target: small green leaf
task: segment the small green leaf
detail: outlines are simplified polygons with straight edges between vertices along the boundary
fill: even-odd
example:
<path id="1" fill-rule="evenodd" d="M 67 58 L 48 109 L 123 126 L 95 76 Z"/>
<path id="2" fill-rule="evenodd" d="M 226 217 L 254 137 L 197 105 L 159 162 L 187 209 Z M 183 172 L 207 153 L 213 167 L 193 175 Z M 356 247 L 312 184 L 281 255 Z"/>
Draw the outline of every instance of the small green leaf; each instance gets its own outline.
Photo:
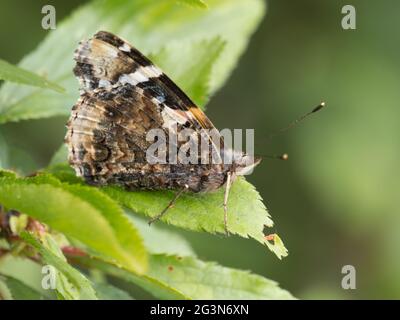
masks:
<path id="1" fill-rule="evenodd" d="M 211 262 L 204 262 L 193 257 L 181 257 L 161 255 L 153 255 L 151 258 L 148 276 L 152 277 L 178 290 L 192 299 L 209 299 L 209 300 L 222 299 L 293 299 L 293 296 L 288 292 L 280 288 L 276 282 L 267 279 L 261 276 L 245 271 L 223 267 Z"/>
<path id="2" fill-rule="evenodd" d="M 6 278 L 5 277 L 0 275 L 0 300 L 13 300 L 13 297 L 11 291 L 6 282 Z"/>
<path id="3" fill-rule="evenodd" d="M 0 80 L 4 80 L 17 83 L 19 84 L 23 84 L 41 88 L 50 89 L 54 90 L 60 93 L 65 92 L 65 89 L 57 84 L 49 81 L 47 79 L 29 71 L 15 66 L 1 59 L 0 60 Z"/>
<path id="4" fill-rule="evenodd" d="M 157 298 L 162 299 L 208 299 L 212 300 L 219 299 L 295 299 L 292 295 L 285 290 L 280 288 L 277 283 L 258 275 L 252 274 L 250 272 L 224 267 L 212 262 L 204 262 L 194 257 L 190 257 L 172 256 L 160 254 L 160 255 L 150 255 L 150 267 L 147 274 L 139 277 L 100 260 L 83 258 L 78 259 L 76 263 L 81 263 L 86 266 L 91 266 L 108 274 L 139 286 L 152 294 Z"/>
<path id="5" fill-rule="evenodd" d="M 37 219 L 42 222 L 70 237 L 74 238 L 101 254 L 117 262 L 132 271 L 142 273 L 146 270 L 147 262 L 146 250 L 138 233 L 119 206 L 110 198 L 95 188 L 87 186 L 63 184 L 53 177 L 46 175 L 40 175 L 34 178 L 21 179 L 9 177 L 0 178 L 0 203 L 9 208 L 15 209 Z"/>
<path id="6" fill-rule="evenodd" d="M 287 251 L 283 245 L 282 241 L 271 243 L 265 239 L 264 232 L 264 226 L 272 227 L 273 223 L 264 205 L 261 200 L 261 197 L 254 187 L 243 178 L 239 178 L 234 182 L 230 191 L 228 206 L 228 229 L 230 233 L 239 235 L 245 238 L 251 237 L 263 244 L 264 244 L 280 258 L 287 255 Z M 218 192 L 199 194 L 189 193 L 182 195 L 174 205 L 161 219 L 164 222 L 186 229 L 197 231 L 205 231 L 211 233 L 224 233 L 224 214 L 222 205 L 224 196 L 224 191 L 222 187 Z M 126 191 L 118 187 L 105 187 L 101 189 L 112 198 L 133 211 L 147 216 L 152 217 L 160 213 L 168 204 L 174 196 L 174 192 L 166 191 Z"/>
<path id="7" fill-rule="evenodd" d="M 186 92 L 189 93 L 194 102 L 203 108 L 209 98 L 211 75 L 213 67 L 220 55 L 223 51 L 225 44 L 219 36 L 212 39 L 194 42 L 190 47 L 186 45 L 178 42 L 174 44 L 169 45 L 158 53 L 151 56 L 153 62 L 161 66 L 163 70 L 166 74 L 173 74 L 175 82 Z"/>
<path id="8" fill-rule="evenodd" d="M 42 300 L 47 299 L 43 296 L 38 292 L 30 287 L 26 286 L 24 283 L 17 279 L 10 277 L 5 277 L 5 283 L 9 289 L 12 297 L 15 300 Z"/>
<path id="9" fill-rule="evenodd" d="M 15 279 L 15 280 L 20 282 L 23 285 L 30 288 L 41 296 L 45 299 L 54 299 L 55 297 L 53 290 L 45 290 L 42 286 L 42 280 L 43 276 L 42 271 L 42 266 L 28 258 L 24 258 L 20 256 L 16 256 L 9 254 L 2 256 L 0 260 L 0 274 L 9 278 Z"/>
<path id="10" fill-rule="evenodd" d="M 273 247 L 273 249 L 272 249 L 278 257 L 285 257 L 288 255 L 288 251 L 284 245 L 284 244 L 281 238 L 276 234 L 273 235 L 273 240 L 270 242 L 269 242 Z"/>
<path id="11" fill-rule="evenodd" d="M 72 283 L 74 282 L 70 280 L 67 275 L 60 270 L 58 270 L 55 266 L 50 264 L 43 258 L 44 264 L 51 265 L 55 274 L 55 283 L 56 285 L 54 289 L 56 292 L 58 298 L 64 300 L 77 300 L 81 298 L 81 294 L 79 288 Z M 67 261 L 61 250 L 58 243 L 53 238 L 50 234 L 45 234 L 40 236 L 40 240 L 37 239 L 44 248 L 67 264 Z M 22 238 L 27 235 L 23 234 Z"/>
<path id="12" fill-rule="evenodd" d="M 88 279 L 85 277 L 78 271 L 69 265 L 64 258 L 54 253 L 54 249 L 52 250 L 48 248 L 31 234 L 27 232 L 21 233 L 21 238 L 26 242 L 35 248 L 39 252 L 42 257 L 44 263 L 52 266 L 66 278 L 72 284 L 73 284 L 78 291 L 79 295 L 77 297 L 66 284 L 61 282 L 64 280 L 57 276 L 57 289 L 58 293 L 63 295 L 64 298 L 96 299 L 97 299 L 95 292 L 90 283 Z M 60 286 L 64 286 L 61 290 Z"/>

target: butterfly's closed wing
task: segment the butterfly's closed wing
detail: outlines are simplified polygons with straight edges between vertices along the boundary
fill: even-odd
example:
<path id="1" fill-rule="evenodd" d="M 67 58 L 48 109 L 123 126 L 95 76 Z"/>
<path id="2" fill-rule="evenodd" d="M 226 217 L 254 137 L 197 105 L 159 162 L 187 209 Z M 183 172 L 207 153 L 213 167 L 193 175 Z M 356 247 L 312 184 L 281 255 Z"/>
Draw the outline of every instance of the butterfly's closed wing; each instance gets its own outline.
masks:
<path id="1" fill-rule="evenodd" d="M 152 165 L 146 162 L 146 151 L 150 144 L 146 139 L 147 132 L 152 129 L 163 129 L 167 134 L 174 122 L 180 129 L 190 128 L 199 134 L 202 129 L 214 129 L 213 125 L 200 109 L 159 69 L 138 51 L 119 38 L 107 32 L 99 32 L 92 39 L 82 42 L 76 51 L 75 58 L 77 62 L 74 71 L 81 83 L 81 98 L 75 106 L 68 126 L 67 141 L 69 145 L 69 159 L 75 170 L 89 182 L 97 184 L 118 183 L 129 187 L 151 189 L 178 188 L 189 184 L 191 191 L 204 191 L 218 188 L 224 183 L 226 174 L 222 165 L 197 165 L 163 164 Z M 168 140 L 168 144 L 174 143 Z"/>

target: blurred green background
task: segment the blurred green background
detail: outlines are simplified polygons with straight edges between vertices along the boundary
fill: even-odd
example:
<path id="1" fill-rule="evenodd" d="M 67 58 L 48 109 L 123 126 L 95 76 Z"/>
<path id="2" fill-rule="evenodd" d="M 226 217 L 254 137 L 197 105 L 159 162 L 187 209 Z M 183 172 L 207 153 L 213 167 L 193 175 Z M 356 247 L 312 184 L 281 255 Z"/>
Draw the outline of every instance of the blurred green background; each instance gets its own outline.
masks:
<path id="1" fill-rule="evenodd" d="M 299 298 L 367 299 L 400 298 L 400 205 L 399 138 L 400 98 L 399 21 L 400 2 L 392 0 L 379 1 L 305 1 L 269 0 L 266 16 L 229 81 L 211 100 L 206 112 L 218 128 L 256 128 L 256 152 L 262 154 L 289 153 L 291 159 L 286 162 L 265 160 L 248 179 L 257 186 L 276 224 L 275 230 L 280 234 L 289 250 L 289 256 L 281 261 L 256 242 L 234 237 L 226 238 L 177 230 L 189 239 L 201 259 L 219 261 L 223 265 L 249 270 L 275 280 Z M 0 57 L 15 64 L 48 34 L 41 27 L 41 7 L 47 3 L 56 6 L 58 22 L 83 1 L 41 1 L 1 0 L 0 5 Z M 4 125 L 2 129 L 7 140 L 30 159 L 29 169 L 45 166 L 62 141 L 65 131 L 66 117 L 46 119 Z M 294 129 L 270 141 L 266 139 L 268 134 L 288 124 L 291 120 L 308 111 L 322 100 L 326 100 L 328 108 Z M 343 30 L 341 26 L 341 8 L 346 4 L 354 4 L 357 14 L 357 30 Z M 342 266 L 352 264 L 357 270 L 357 290 L 342 290 Z"/>

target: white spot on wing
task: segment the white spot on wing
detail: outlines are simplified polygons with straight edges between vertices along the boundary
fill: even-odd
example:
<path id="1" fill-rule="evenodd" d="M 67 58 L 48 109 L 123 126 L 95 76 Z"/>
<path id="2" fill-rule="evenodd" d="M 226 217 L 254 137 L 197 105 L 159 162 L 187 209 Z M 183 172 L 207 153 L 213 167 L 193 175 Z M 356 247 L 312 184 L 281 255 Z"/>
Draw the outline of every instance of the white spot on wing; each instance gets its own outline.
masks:
<path id="1" fill-rule="evenodd" d="M 100 79 L 99 82 L 98 86 L 101 87 L 105 87 L 103 88 L 108 87 L 112 84 L 107 80 L 103 79 L 102 79 Z"/>
<path id="2" fill-rule="evenodd" d="M 121 84 L 125 84 L 127 83 L 132 85 L 136 85 L 139 83 L 148 81 L 148 78 L 138 70 L 136 72 L 128 74 L 124 74 L 119 77 L 119 81 Z"/>
<path id="3" fill-rule="evenodd" d="M 118 48 L 120 50 L 126 52 L 130 52 L 130 50 L 131 50 L 129 45 L 126 43 L 123 44 L 123 45 Z"/>
<path id="4" fill-rule="evenodd" d="M 159 105 L 160 103 L 160 101 L 155 97 L 154 96 L 151 100 L 154 104 Z"/>
<path id="5" fill-rule="evenodd" d="M 164 73 L 160 70 L 160 69 L 153 65 L 148 65 L 150 66 L 142 67 L 138 70 L 140 71 L 144 74 L 149 78 L 157 77 Z"/>
<path id="6" fill-rule="evenodd" d="M 151 78 L 155 78 L 163 74 L 163 72 L 158 68 L 153 65 L 149 65 L 151 66 L 139 67 L 135 72 L 128 74 L 124 74 L 119 77 L 119 83 L 124 84 L 128 83 L 132 85 L 136 85 L 139 83 L 148 81 Z"/>
<path id="7" fill-rule="evenodd" d="M 182 115 L 170 108 L 164 105 L 164 108 L 161 114 L 163 119 L 163 127 L 168 129 L 170 130 L 175 127 L 178 123 L 182 124 L 186 123 L 187 119 L 188 118 L 183 115 Z"/>
<path id="8" fill-rule="evenodd" d="M 99 48 L 105 53 L 103 54 L 109 57 L 115 58 L 119 57 L 118 56 L 119 51 L 114 47 L 110 45 L 106 44 L 108 45 L 101 44 L 103 45 Z"/>
<path id="9" fill-rule="evenodd" d="M 145 82 L 149 80 L 148 77 L 139 70 L 135 72 L 130 74 L 130 77 L 139 83 L 141 82 Z"/>
<path id="10" fill-rule="evenodd" d="M 119 81 L 121 84 L 125 84 L 128 83 L 134 85 L 138 84 L 137 83 L 133 83 L 132 79 L 130 78 L 128 74 L 124 74 L 119 77 Z"/>

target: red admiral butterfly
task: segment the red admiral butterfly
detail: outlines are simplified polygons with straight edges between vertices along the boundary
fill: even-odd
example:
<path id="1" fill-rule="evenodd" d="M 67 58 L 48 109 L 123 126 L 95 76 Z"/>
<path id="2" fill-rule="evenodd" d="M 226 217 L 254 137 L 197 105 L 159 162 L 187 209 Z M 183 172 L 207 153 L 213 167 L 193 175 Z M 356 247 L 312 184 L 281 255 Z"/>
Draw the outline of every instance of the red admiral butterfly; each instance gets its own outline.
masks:
<path id="1" fill-rule="evenodd" d="M 72 113 L 67 125 L 68 131 L 66 136 L 69 152 L 69 162 L 79 176 L 83 177 L 88 184 L 96 185 L 117 184 L 131 190 L 140 189 L 177 189 L 176 195 L 168 207 L 150 222 L 159 219 L 184 191 L 199 192 L 209 192 L 225 186 L 224 209 L 224 225 L 227 233 L 227 205 L 229 189 L 236 176 L 244 175 L 253 169 L 260 161 L 249 155 L 224 148 L 224 140 L 207 117 L 178 86 L 146 57 L 125 41 L 110 33 L 102 31 L 95 34 L 93 38 L 81 42 L 75 53 L 76 64 L 74 71 L 80 83 L 80 98 L 72 109 Z M 209 143 L 210 152 L 207 161 L 201 153 L 197 162 L 189 163 L 168 161 L 171 156 L 168 151 L 171 144 L 176 144 L 177 150 L 185 144 L 181 141 L 170 139 L 170 131 L 177 133 L 185 129 L 192 129 L 195 135 L 203 137 L 206 129 L 214 132 L 212 139 L 210 134 L 205 136 Z M 149 163 L 147 151 L 155 141 L 148 141 L 147 135 L 152 129 L 162 130 L 165 134 L 166 149 L 157 152 L 159 157 L 162 152 L 167 159 L 166 163 Z M 232 161 L 226 162 L 228 152 Z M 217 148 L 215 141 L 219 144 Z"/>

